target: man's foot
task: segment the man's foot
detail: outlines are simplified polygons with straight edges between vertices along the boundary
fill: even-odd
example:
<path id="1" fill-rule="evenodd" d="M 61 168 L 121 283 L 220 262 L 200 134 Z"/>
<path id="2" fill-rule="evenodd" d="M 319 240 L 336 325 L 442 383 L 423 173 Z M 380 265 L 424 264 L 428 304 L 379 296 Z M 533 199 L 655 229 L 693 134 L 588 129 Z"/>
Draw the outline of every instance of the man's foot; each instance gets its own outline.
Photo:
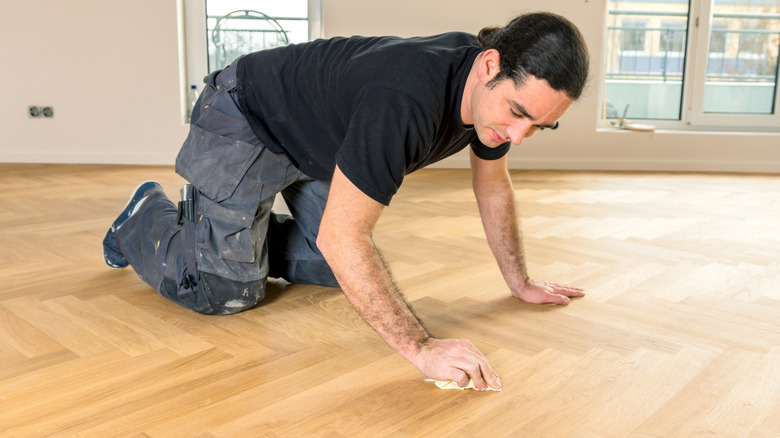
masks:
<path id="1" fill-rule="evenodd" d="M 118 269 L 126 267 L 129 263 L 124 257 L 118 246 L 116 238 L 116 231 L 120 227 L 135 213 L 144 201 L 148 198 L 147 194 L 150 190 L 157 189 L 162 190 L 160 184 L 154 181 L 145 181 L 136 188 L 129 200 L 127 204 L 108 230 L 103 241 L 103 254 L 105 263 L 110 267 Z"/>

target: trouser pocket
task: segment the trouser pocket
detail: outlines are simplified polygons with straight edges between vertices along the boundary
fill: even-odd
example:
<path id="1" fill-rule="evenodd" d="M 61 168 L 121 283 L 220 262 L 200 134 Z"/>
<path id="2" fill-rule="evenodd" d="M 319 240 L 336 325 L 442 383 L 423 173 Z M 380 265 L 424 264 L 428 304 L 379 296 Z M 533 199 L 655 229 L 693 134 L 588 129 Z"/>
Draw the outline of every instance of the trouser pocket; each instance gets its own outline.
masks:
<path id="1" fill-rule="evenodd" d="M 267 229 L 267 222 L 255 221 L 260 200 L 255 200 L 247 205 L 226 205 L 215 202 L 205 196 L 199 196 L 198 204 L 197 246 L 199 250 L 211 252 L 217 257 L 222 260 L 246 263 L 255 263 L 260 255 L 257 249 L 257 245 L 262 243 Z"/>
<path id="2" fill-rule="evenodd" d="M 200 192 L 217 203 L 230 197 L 263 148 L 262 146 L 224 136 L 192 124 L 189 134 L 176 159 L 176 172 L 193 184 Z"/>

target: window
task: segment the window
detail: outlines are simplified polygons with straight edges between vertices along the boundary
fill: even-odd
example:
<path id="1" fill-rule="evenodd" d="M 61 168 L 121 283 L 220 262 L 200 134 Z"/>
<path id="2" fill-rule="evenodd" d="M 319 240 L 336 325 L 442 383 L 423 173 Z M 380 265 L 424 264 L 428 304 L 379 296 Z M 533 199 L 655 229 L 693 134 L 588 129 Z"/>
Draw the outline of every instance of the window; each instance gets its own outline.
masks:
<path id="1" fill-rule="evenodd" d="M 321 37 L 321 0 L 179 0 L 180 16 L 180 50 L 182 63 L 180 80 L 182 84 L 182 112 L 186 115 L 187 103 L 187 92 L 193 84 L 200 90 L 203 84 L 202 78 L 212 71 L 224 68 L 240 55 L 267 48 L 293 43 L 300 43 Z"/>
<path id="2" fill-rule="evenodd" d="M 271 48 L 288 44 L 304 42 L 309 39 L 307 1 L 301 1 L 217 0 L 206 0 L 206 19 L 209 71 L 225 67 L 240 55 L 267 48 Z"/>
<path id="3" fill-rule="evenodd" d="M 606 80 L 606 118 L 618 118 L 626 112 L 631 118 L 675 119 L 680 118 L 681 89 L 687 24 L 687 4 L 683 3 L 663 8 L 654 3 L 642 3 L 623 0 L 610 2 L 608 29 L 608 50 Z M 614 47 L 620 47 L 616 57 Z"/>
<path id="4" fill-rule="evenodd" d="M 682 54 L 684 50 L 685 42 L 686 23 L 685 20 L 677 20 L 673 21 L 667 20 L 662 20 L 661 25 L 660 42 L 661 51 L 668 53 Z"/>
<path id="5" fill-rule="evenodd" d="M 726 45 L 729 25 L 728 21 L 713 21 L 711 27 L 710 43 L 709 48 L 710 58 L 714 57 L 723 58 L 723 56 L 726 52 L 727 44 Z"/>
<path id="6" fill-rule="evenodd" d="M 778 105 L 778 53 L 780 49 L 780 0 L 608 0 L 607 49 L 604 90 L 605 94 L 603 116 L 610 118 L 626 117 L 632 119 L 652 119 L 660 128 L 679 129 L 719 129 L 780 131 L 780 109 Z"/>
<path id="7" fill-rule="evenodd" d="M 644 52 L 646 44 L 647 22 L 646 20 L 625 19 L 622 22 L 620 41 L 621 52 Z"/>

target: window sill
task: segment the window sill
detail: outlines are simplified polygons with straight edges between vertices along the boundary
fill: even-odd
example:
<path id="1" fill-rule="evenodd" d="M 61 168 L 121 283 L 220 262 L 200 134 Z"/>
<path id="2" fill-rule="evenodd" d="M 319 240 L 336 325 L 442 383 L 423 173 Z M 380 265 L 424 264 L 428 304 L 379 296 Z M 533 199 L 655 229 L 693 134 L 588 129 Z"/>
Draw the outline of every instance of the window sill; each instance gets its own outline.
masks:
<path id="1" fill-rule="evenodd" d="M 658 128 L 654 131 L 643 132 L 617 128 L 600 126 L 596 130 L 597 133 L 629 133 L 641 135 L 651 135 L 655 134 L 666 135 L 707 135 L 730 136 L 761 136 L 780 137 L 780 132 L 776 131 L 746 130 L 742 130 L 708 129 L 699 127 L 687 129 L 677 128 Z"/>

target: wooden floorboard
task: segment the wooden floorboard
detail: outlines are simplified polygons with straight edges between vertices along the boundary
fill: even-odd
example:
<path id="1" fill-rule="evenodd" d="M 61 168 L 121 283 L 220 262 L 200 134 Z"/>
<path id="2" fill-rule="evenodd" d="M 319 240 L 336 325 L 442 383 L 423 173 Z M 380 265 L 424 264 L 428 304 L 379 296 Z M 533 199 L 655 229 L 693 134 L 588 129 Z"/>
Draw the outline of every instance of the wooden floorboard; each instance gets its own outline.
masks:
<path id="1" fill-rule="evenodd" d="M 391 349 L 356 315 L 339 289 L 271 282 L 265 303 L 238 316 L 201 316 L 162 299 L 129 269 L 113 270 L 103 265 L 100 240 L 137 183 L 156 178 L 173 198 L 183 181 L 167 166 L 0 164 L 0 389 L 0 436 L 157 437 L 754 437 L 780 437 L 780 175 L 607 172 L 512 171 L 523 221 L 528 265 L 533 277 L 577 284 L 588 292 L 567 307 L 535 306 L 511 298 L 487 246 L 471 189 L 469 170 L 423 170 L 410 176 L 381 218 L 374 237 L 409 302 L 435 336 L 469 338 L 487 355 L 503 382 L 503 392 L 447 391 L 436 388 Z"/>

